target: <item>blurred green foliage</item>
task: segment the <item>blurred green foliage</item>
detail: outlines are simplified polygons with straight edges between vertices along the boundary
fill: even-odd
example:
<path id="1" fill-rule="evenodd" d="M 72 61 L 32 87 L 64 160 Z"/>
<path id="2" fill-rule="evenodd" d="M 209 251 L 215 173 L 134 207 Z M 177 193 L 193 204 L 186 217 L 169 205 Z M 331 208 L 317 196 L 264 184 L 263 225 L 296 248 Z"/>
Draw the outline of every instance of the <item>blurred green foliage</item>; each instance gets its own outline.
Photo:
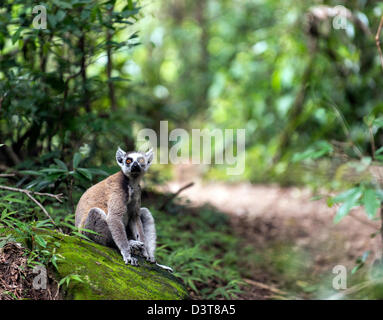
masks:
<path id="1" fill-rule="evenodd" d="M 204 207 L 197 210 L 182 206 L 174 205 L 170 208 L 166 208 L 172 212 L 168 213 L 150 208 L 157 222 L 158 238 L 159 244 L 156 253 L 160 262 L 171 266 L 176 270 L 174 274 L 184 280 L 185 284 L 190 288 L 195 296 L 206 299 L 216 299 L 220 298 L 229 299 L 237 298 L 242 291 L 244 282 L 241 278 L 239 261 L 241 252 L 239 243 L 230 227 L 226 216 L 209 207 Z"/>
<path id="2" fill-rule="evenodd" d="M 130 71 L 136 83 L 145 83 L 155 96 L 164 100 L 167 108 L 177 115 L 177 125 L 189 127 L 224 128 L 246 128 L 246 173 L 240 177 L 228 177 L 217 165 L 210 173 L 209 178 L 232 179 L 248 179 L 255 182 L 275 181 L 288 183 L 311 182 L 301 176 L 306 172 L 290 162 L 295 153 L 318 141 L 343 141 L 347 138 L 338 114 L 347 119 L 351 137 L 363 150 L 368 152 L 369 136 L 364 133 L 361 122 L 365 115 L 378 115 L 382 110 L 382 71 L 374 37 L 383 8 L 382 3 L 369 1 L 350 1 L 342 3 L 338 1 L 324 1 L 331 8 L 343 3 L 372 33 L 368 34 L 359 24 L 348 21 L 345 29 L 334 29 L 332 15 L 320 21 L 309 19 L 313 7 L 320 8 L 317 1 L 200 1 L 159 1 L 144 7 L 145 17 L 140 22 L 142 44 L 133 53 Z M 383 143 L 382 133 L 376 138 L 379 145 Z"/>
<path id="3" fill-rule="evenodd" d="M 68 165 L 75 151 L 85 144 L 90 147 L 89 160 L 92 166 L 113 165 L 113 146 L 124 145 L 129 149 L 134 149 L 135 135 L 140 128 L 150 128 L 158 132 L 160 120 L 169 120 L 169 128 L 246 128 L 247 164 L 245 174 L 238 177 L 227 177 L 219 164 L 208 173 L 209 178 L 250 180 L 256 182 L 278 181 L 287 183 L 308 182 L 301 177 L 298 165 L 290 162 L 295 153 L 318 141 L 343 141 L 346 137 L 339 116 L 348 120 L 350 138 L 368 153 L 369 136 L 364 133 L 361 123 L 364 117 L 380 115 L 382 108 L 382 72 L 374 37 L 383 9 L 382 3 L 369 1 L 351 1 L 344 3 L 358 22 L 348 20 L 344 29 L 335 29 L 332 24 L 334 17 L 330 15 L 321 20 L 315 19 L 313 8 L 321 8 L 317 1 L 219 1 L 215 0 L 138 2 L 118 0 L 102 1 L 72 0 L 46 2 L 48 23 L 47 30 L 32 29 L 32 8 L 39 2 L 8 0 L 1 6 L 0 35 L 0 79 L 1 117 L 0 124 L 1 140 L 6 146 L 0 160 L 25 169 L 45 165 L 57 157 Z M 377 133 L 378 148 L 383 144 L 383 134 Z M 327 9 L 343 3 L 326 1 Z"/>

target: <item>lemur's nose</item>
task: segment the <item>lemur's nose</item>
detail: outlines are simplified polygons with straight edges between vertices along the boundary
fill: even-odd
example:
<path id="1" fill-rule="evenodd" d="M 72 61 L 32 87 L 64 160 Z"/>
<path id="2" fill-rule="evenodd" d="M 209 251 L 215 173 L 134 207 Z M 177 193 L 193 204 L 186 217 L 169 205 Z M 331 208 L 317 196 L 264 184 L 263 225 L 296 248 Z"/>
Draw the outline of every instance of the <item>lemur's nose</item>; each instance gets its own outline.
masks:
<path id="1" fill-rule="evenodd" d="M 131 168 L 131 171 L 134 172 L 140 172 L 141 170 L 141 169 L 138 163 L 136 162 L 134 162 Z"/>

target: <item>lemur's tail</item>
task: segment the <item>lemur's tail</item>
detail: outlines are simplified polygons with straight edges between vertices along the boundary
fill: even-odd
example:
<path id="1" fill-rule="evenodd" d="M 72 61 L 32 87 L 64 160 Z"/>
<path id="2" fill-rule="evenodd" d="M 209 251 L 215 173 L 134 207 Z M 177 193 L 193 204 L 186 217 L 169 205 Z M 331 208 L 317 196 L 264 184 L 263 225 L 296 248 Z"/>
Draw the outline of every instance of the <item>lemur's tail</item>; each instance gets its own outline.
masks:
<path id="1" fill-rule="evenodd" d="M 166 270 L 172 273 L 173 273 L 173 269 L 171 267 L 163 265 L 156 263 L 157 266 Z"/>

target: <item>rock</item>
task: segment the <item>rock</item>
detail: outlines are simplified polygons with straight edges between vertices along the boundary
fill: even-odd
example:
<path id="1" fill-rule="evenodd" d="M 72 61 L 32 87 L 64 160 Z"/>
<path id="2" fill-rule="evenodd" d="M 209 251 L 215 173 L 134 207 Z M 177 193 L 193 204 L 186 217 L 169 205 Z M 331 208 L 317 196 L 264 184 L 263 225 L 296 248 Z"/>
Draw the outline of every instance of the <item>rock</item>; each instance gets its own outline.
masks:
<path id="1" fill-rule="evenodd" d="M 118 251 L 86 240 L 53 231 L 45 231 L 37 231 L 47 240 L 49 250 L 56 249 L 56 254 L 61 255 L 64 259 L 57 261 L 58 270 L 56 272 L 58 281 L 63 278 L 69 275 L 78 275 L 83 282 L 72 279 L 67 288 L 63 284 L 64 290 L 63 295 L 65 299 L 98 300 L 139 300 L 143 299 L 148 300 L 173 300 L 188 299 L 188 294 L 186 288 L 170 273 L 154 265 L 147 263 L 141 259 L 138 267 L 127 265 L 123 262 L 122 258 Z"/>

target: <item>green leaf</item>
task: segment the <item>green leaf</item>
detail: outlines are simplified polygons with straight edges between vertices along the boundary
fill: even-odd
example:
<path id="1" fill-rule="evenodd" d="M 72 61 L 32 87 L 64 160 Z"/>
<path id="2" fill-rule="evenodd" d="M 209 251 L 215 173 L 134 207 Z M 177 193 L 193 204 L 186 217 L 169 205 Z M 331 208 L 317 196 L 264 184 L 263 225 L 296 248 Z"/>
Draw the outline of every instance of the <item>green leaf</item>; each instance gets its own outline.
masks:
<path id="1" fill-rule="evenodd" d="M 35 235 L 35 239 L 36 241 L 40 246 L 45 248 L 47 246 L 47 242 L 40 236 L 39 235 Z"/>
<path id="2" fill-rule="evenodd" d="M 1 215 L 0 221 L 1 220 L 3 220 L 9 217 L 17 212 L 17 211 L 8 212 L 7 208 L 5 209 L 4 209 Z"/>
<path id="3" fill-rule="evenodd" d="M 85 282 L 79 277 L 81 276 L 74 274 L 76 275 L 72 275 L 71 278 L 71 280 L 79 281 L 80 282 Z"/>
<path id="4" fill-rule="evenodd" d="M 58 268 L 57 263 L 57 259 L 56 255 L 53 255 L 50 261 L 51 261 L 52 265 L 56 268 L 57 271 Z"/>
<path id="5" fill-rule="evenodd" d="M 370 253 L 370 251 L 365 251 L 361 257 L 358 257 L 356 261 L 357 265 L 352 269 L 351 274 L 353 274 L 364 266 L 367 259 Z"/>
<path id="6" fill-rule="evenodd" d="M 25 28 L 21 26 L 21 27 L 18 28 L 16 32 L 12 35 L 11 40 L 12 40 L 12 44 L 14 44 L 18 41 L 16 40 L 19 40 L 21 32 L 21 31 Z"/>
<path id="7" fill-rule="evenodd" d="M 359 187 L 354 187 L 356 188 L 353 188 L 343 192 L 336 196 L 332 198 L 332 203 L 337 203 L 344 202 L 358 190 L 359 190 Z"/>
<path id="8" fill-rule="evenodd" d="M 52 0 L 53 3 L 58 7 L 64 9 L 72 9 L 72 4 L 70 3 L 58 0 Z"/>
<path id="9" fill-rule="evenodd" d="M 62 169 L 66 171 L 68 171 L 68 169 L 65 163 L 62 161 L 58 159 L 54 159 L 55 163 Z"/>
<path id="10" fill-rule="evenodd" d="M 379 154 L 383 153 L 383 146 L 379 148 L 375 151 L 375 155 L 379 155 Z"/>
<path id="11" fill-rule="evenodd" d="M 354 190 L 352 192 L 348 192 L 347 196 L 344 202 L 340 207 L 337 212 L 334 218 L 334 222 L 335 224 L 342 220 L 356 204 L 357 206 L 357 201 L 358 201 L 362 194 L 362 190 L 359 188 L 354 188 L 350 190 Z"/>
<path id="12" fill-rule="evenodd" d="M 73 160 L 73 168 L 75 169 L 77 168 L 79 164 L 82 159 L 82 157 L 80 153 L 76 152 L 74 155 Z"/>
<path id="13" fill-rule="evenodd" d="M 372 114 L 370 114 L 363 117 L 363 122 L 369 127 L 371 127 L 373 124 L 374 119 L 375 121 L 375 116 Z"/>
<path id="14" fill-rule="evenodd" d="M 52 174 L 53 173 L 66 173 L 67 170 L 62 169 L 58 168 L 46 168 L 41 170 L 40 171 L 40 172 Z"/>
<path id="15" fill-rule="evenodd" d="M 36 226 L 38 228 L 48 227 L 52 226 L 52 224 L 50 220 L 48 219 L 45 220 L 37 221 Z"/>
<path id="16" fill-rule="evenodd" d="M 333 148 L 331 144 L 330 144 L 325 141 L 319 141 L 313 146 L 307 149 L 306 151 L 299 153 L 294 154 L 293 159 L 292 157 L 292 162 L 299 162 L 303 160 L 310 159 L 317 159 L 327 154 L 329 154 L 333 152 Z"/>
<path id="17" fill-rule="evenodd" d="M 23 170 L 19 171 L 20 173 L 28 175 L 42 176 L 45 175 L 41 172 L 32 170 Z"/>
<path id="18" fill-rule="evenodd" d="M 383 190 L 378 189 L 376 190 L 375 191 L 376 195 L 379 200 L 383 202 Z"/>
<path id="19" fill-rule="evenodd" d="M 66 12 L 62 10 L 58 10 L 56 14 L 56 20 L 57 22 L 61 22 L 65 17 L 66 16 Z"/>
<path id="20" fill-rule="evenodd" d="M 85 232 L 96 235 L 100 235 L 99 233 L 95 231 L 90 229 L 82 228 L 75 227 L 76 229 L 82 232 Z"/>
<path id="21" fill-rule="evenodd" d="M 86 178 L 89 180 L 91 180 L 92 179 L 92 175 L 90 171 L 88 169 L 82 168 L 77 168 L 77 171 L 81 174 Z"/>
<path id="22" fill-rule="evenodd" d="M 93 168 L 87 168 L 88 171 L 94 175 L 110 176 L 109 175 L 106 171 L 105 171 L 101 169 Z"/>
<path id="23" fill-rule="evenodd" d="M 27 201 L 26 200 L 10 197 L 6 196 L 8 197 L 3 198 L 3 201 L 7 201 L 11 203 L 14 203 L 27 204 Z"/>
<path id="24" fill-rule="evenodd" d="M 73 234 L 89 241 L 91 241 L 88 237 L 83 234 L 79 232 L 74 232 L 76 231 L 72 232 L 72 234 Z"/>
<path id="25" fill-rule="evenodd" d="M 379 117 L 381 118 L 377 118 L 373 121 L 373 125 L 378 129 L 382 127 L 383 127 L 383 117 Z"/>
<path id="26" fill-rule="evenodd" d="M 46 55 L 48 54 L 50 46 L 51 45 L 50 42 L 46 42 L 45 44 L 44 42 L 43 49 L 43 54 Z"/>
<path id="27" fill-rule="evenodd" d="M 362 204 L 365 208 L 368 218 L 370 219 L 374 218 L 380 205 L 380 201 L 379 200 L 375 190 L 373 189 L 366 189 L 363 194 L 362 200 Z"/>

